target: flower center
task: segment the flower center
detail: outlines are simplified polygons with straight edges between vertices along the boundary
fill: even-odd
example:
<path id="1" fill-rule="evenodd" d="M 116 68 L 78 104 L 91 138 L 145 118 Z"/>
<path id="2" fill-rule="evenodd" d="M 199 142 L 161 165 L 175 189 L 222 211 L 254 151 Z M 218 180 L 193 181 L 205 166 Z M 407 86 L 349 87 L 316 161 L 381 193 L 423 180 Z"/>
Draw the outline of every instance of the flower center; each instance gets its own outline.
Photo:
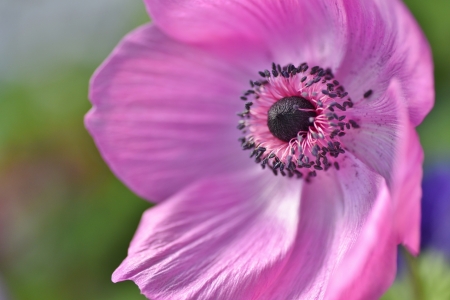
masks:
<path id="1" fill-rule="evenodd" d="M 326 171 L 332 166 L 339 171 L 340 154 L 345 153 L 344 146 L 340 138 L 344 136 L 347 130 L 359 128 L 358 120 L 352 119 L 352 114 L 348 112 L 354 104 L 341 84 L 335 79 L 330 69 L 324 69 L 317 66 L 310 68 L 305 62 L 296 67 L 291 64 L 282 67 L 273 63 L 271 71 L 267 70 L 259 72 L 262 79 L 250 82 L 251 88 L 240 98 L 246 102 L 244 111 L 238 114 L 241 118 L 237 127 L 242 131 L 244 136 L 239 139 L 244 150 L 251 150 L 251 157 L 255 157 L 255 161 L 261 165 L 263 169 L 268 168 L 277 176 L 279 172 L 284 176 L 303 178 L 308 182 L 311 178 L 316 176 L 316 171 Z M 370 97 L 369 91 L 363 97 Z M 254 98 L 250 103 L 249 98 Z"/>
<path id="2" fill-rule="evenodd" d="M 283 141 L 288 142 L 292 139 L 297 137 L 298 132 L 303 131 L 308 131 L 309 127 L 313 124 L 314 119 L 317 115 L 313 104 L 304 98 L 296 96 L 284 98 L 274 103 L 270 108 L 268 112 L 268 120 L 267 124 L 270 131 L 273 135 Z"/>

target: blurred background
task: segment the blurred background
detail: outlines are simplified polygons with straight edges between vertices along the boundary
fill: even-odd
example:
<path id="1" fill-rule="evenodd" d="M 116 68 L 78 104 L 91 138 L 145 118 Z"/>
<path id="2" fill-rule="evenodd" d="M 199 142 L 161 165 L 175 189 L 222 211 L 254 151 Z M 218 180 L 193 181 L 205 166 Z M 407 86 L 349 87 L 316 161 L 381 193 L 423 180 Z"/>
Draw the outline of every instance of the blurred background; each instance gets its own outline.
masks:
<path id="1" fill-rule="evenodd" d="M 83 115 L 91 108 L 87 98 L 89 77 L 125 34 L 149 19 L 140 0 L 86 0 L 72 1 L 50 0 L 1 0 L 0 6 L 0 159 L 0 300 L 59 299 L 144 299 L 132 282 L 113 284 L 110 279 L 112 272 L 126 256 L 126 251 L 142 213 L 150 204 L 138 198 L 114 177 L 104 163 L 83 125 Z M 408 256 L 399 259 L 400 271 L 396 282 L 383 299 L 450 299 L 450 204 L 450 113 L 450 7 L 450 1 L 446 0 L 406 0 L 408 5 L 424 30 L 433 48 L 436 80 L 436 106 L 418 130 L 426 155 L 424 193 L 427 203 L 424 230 L 423 254 L 416 260 Z"/>

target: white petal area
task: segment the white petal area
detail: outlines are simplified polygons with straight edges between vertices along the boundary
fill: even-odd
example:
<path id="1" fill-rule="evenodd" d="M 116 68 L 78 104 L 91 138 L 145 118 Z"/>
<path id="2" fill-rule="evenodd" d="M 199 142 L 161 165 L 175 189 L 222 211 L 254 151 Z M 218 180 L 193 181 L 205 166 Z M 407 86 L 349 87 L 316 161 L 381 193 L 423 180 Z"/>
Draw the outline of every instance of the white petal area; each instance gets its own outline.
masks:
<path id="1" fill-rule="evenodd" d="M 341 30 L 343 34 L 342 38 L 345 42 L 343 46 L 343 57 L 336 72 L 336 75 L 349 92 L 354 102 L 365 101 L 362 95 L 369 90 L 373 90 L 372 100 L 376 99 L 384 94 L 394 80 L 399 83 L 400 92 L 404 97 L 401 102 L 403 107 L 407 107 L 410 121 L 415 127 L 419 124 L 432 108 L 434 101 L 434 82 L 432 57 L 430 47 L 423 33 L 415 20 L 402 1 L 394 0 L 378 0 L 376 1 L 344 1 L 346 14 L 344 24 L 346 28 Z"/>
<path id="2" fill-rule="evenodd" d="M 398 231 L 397 235 L 398 243 L 404 244 L 412 254 L 418 255 L 420 248 L 421 204 L 422 192 L 421 186 L 423 171 L 422 167 L 424 155 L 417 132 L 412 124 L 404 126 L 399 149 L 397 156 L 393 189 L 392 193 L 395 204 L 395 210 L 396 216 L 395 221 Z"/>
<path id="3" fill-rule="evenodd" d="M 229 177 L 205 179 L 181 192 L 154 208 L 146 212 L 129 250 L 129 255 L 113 275 L 113 281 L 132 280 L 140 287 L 142 293 L 152 299 L 324 299 L 330 278 L 361 235 L 381 190 L 385 187 L 383 178 L 369 169 L 349 153 L 342 162 L 340 171 L 330 170 L 304 185 L 302 193 L 298 180 L 269 176 L 238 174 Z M 373 226 L 374 235 L 385 234 Z M 373 251 L 372 244 L 366 251 Z M 396 245 L 390 250 L 396 251 Z"/>
<path id="4" fill-rule="evenodd" d="M 284 266 L 284 258 L 288 255 L 295 240 L 299 217 L 301 181 L 275 177 L 271 174 L 257 170 L 257 172 L 218 177 L 206 178 L 196 183 L 145 213 L 130 247 L 128 256 L 113 275 L 113 281 L 132 280 L 140 287 L 142 293 L 150 299 L 255 299 L 263 296 L 266 288 L 274 282 Z"/>
<path id="5" fill-rule="evenodd" d="M 401 90 L 400 83 L 396 80 L 392 80 L 386 92 L 382 94 L 378 93 L 372 98 L 365 99 L 356 103 L 354 107 L 348 110 L 347 115 L 347 120 L 351 119 L 356 121 L 360 128 L 353 128 L 346 131 L 346 135 L 341 138 L 345 149 L 352 153 L 369 167 L 380 174 L 386 179 L 388 186 L 392 186 L 392 182 L 394 175 L 394 166 L 400 146 L 403 129 L 409 122 L 405 113 L 406 109 L 402 104 L 403 95 L 400 94 Z"/>
<path id="6" fill-rule="evenodd" d="M 344 300 L 349 299 L 356 300 L 379 299 L 393 282 L 396 274 L 397 242 L 394 227 L 394 205 L 387 186 L 383 185 L 371 210 L 370 215 L 365 223 L 360 235 L 354 246 L 345 256 L 342 260 L 338 268 L 332 274 L 325 299 L 336 300 Z"/>
<path id="7" fill-rule="evenodd" d="M 332 277 L 326 299 L 378 299 L 389 286 L 395 278 L 397 257 L 396 253 L 397 245 L 402 244 L 407 247 L 410 252 L 417 255 L 420 247 L 420 209 L 423 151 L 413 125 L 409 121 L 407 109 L 402 112 L 399 116 L 402 126 L 398 128 L 397 148 L 394 154 L 392 185 L 382 185 L 377 199 L 363 228 L 360 236 L 351 250 L 344 258 L 341 264 Z M 361 280 L 361 278 L 368 278 L 371 280 Z"/>
<path id="8" fill-rule="evenodd" d="M 338 49 L 342 42 L 338 40 L 340 28 L 337 23 L 341 21 L 343 12 L 343 4 L 338 1 L 290 1 L 268 0 L 263 3 L 257 0 L 197 0 L 193 2 L 188 0 L 145 0 L 149 12 L 156 24 L 166 33 L 176 39 L 191 43 L 217 45 L 235 53 L 251 52 L 256 56 L 265 57 L 268 64 L 257 68 L 269 68 L 272 61 L 282 64 L 292 63 L 299 64 L 305 61 L 311 64 L 321 64 L 327 67 L 335 67 L 340 57 Z"/>
<path id="9" fill-rule="evenodd" d="M 193 2 L 188 0 L 145 0 L 147 7 L 159 27 L 169 35 L 183 41 L 214 45 L 226 48 L 226 52 L 241 53 L 251 51 L 256 56 L 265 57 L 268 62 L 274 61 L 281 64 L 307 62 L 311 65 L 318 64 L 325 68 L 330 67 L 350 93 L 354 101 L 362 100 L 364 92 L 371 90 L 375 91 L 373 98 L 384 93 L 393 78 L 399 81 L 405 98 L 403 103 L 408 109 L 410 121 L 416 126 L 420 123 L 433 106 L 434 100 L 433 65 L 430 47 L 423 33 L 409 11 L 400 0 L 375 0 L 371 1 L 349 0 L 319 0 L 315 1 L 303 0 L 289 1 L 267 0 L 263 4 L 257 0 L 197 0 Z M 258 66 L 256 68 L 268 68 L 269 66 Z"/>
<path id="10" fill-rule="evenodd" d="M 331 169 L 326 173 L 322 173 L 309 184 L 304 187 L 302 195 L 301 218 L 295 245 L 283 271 L 278 278 L 277 284 L 273 285 L 267 299 L 328 299 L 326 295 L 332 275 L 337 268 L 346 268 L 342 264 L 342 260 L 364 233 L 362 229 L 370 215 L 377 198 L 385 185 L 383 178 L 368 168 L 360 161 L 348 153 L 341 162 L 339 171 Z M 371 280 L 363 277 L 360 281 Z M 374 249 L 369 247 L 365 251 L 371 251 Z M 381 234 L 374 228 L 376 235 Z M 396 246 L 391 250 L 396 252 Z"/>

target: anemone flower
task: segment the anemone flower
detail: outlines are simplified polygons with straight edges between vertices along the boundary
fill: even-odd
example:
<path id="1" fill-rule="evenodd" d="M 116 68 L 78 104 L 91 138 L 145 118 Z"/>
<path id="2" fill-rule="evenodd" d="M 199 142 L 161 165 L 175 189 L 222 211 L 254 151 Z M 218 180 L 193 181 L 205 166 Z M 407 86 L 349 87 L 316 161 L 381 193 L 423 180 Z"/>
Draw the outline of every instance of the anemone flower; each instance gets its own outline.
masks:
<path id="1" fill-rule="evenodd" d="M 450 261 L 450 221 L 449 217 L 450 213 L 450 167 L 447 163 L 439 166 L 435 166 L 426 173 L 422 184 L 423 191 L 422 204 L 422 215 L 421 228 L 422 232 L 421 237 L 421 249 L 425 250 L 430 248 L 442 252 Z"/>
<path id="2" fill-rule="evenodd" d="M 157 205 L 145 213 L 129 248 L 128 256 L 113 274 L 113 281 L 133 280 L 147 298 L 156 299 L 377 299 L 395 278 L 397 244 L 404 244 L 414 255 L 418 252 L 422 165 L 423 154 L 415 129 L 432 107 L 434 95 L 430 49 L 420 29 L 403 4 L 396 0 L 226 0 L 144 0 L 154 24 L 143 25 L 125 37 L 91 79 L 90 94 L 93 107 L 86 117 L 86 124 L 104 158 L 116 175 L 134 192 Z"/>

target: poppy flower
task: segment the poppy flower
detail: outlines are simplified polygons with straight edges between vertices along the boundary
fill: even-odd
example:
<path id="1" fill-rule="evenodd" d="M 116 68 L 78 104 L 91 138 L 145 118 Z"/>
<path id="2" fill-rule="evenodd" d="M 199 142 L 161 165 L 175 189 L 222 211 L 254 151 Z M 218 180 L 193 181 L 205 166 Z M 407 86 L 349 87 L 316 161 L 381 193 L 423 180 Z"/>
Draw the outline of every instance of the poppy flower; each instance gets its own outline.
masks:
<path id="1" fill-rule="evenodd" d="M 415 255 L 419 249 L 420 203 L 423 153 L 415 129 L 432 107 L 434 96 L 430 48 L 420 29 L 402 2 L 395 0 L 285 0 L 144 0 L 154 24 L 144 25 L 126 36 L 92 77 L 89 96 L 94 106 L 84 120 L 103 157 L 116 175 L 135 193 L 157 205 L 145 212 L 129 248 L 128 256 L 113 274 L 113 281 L 133 280 L 147 298 L 156 299 L 377 299 L 395 278 L 397 244 L 403 244 Z"/>

